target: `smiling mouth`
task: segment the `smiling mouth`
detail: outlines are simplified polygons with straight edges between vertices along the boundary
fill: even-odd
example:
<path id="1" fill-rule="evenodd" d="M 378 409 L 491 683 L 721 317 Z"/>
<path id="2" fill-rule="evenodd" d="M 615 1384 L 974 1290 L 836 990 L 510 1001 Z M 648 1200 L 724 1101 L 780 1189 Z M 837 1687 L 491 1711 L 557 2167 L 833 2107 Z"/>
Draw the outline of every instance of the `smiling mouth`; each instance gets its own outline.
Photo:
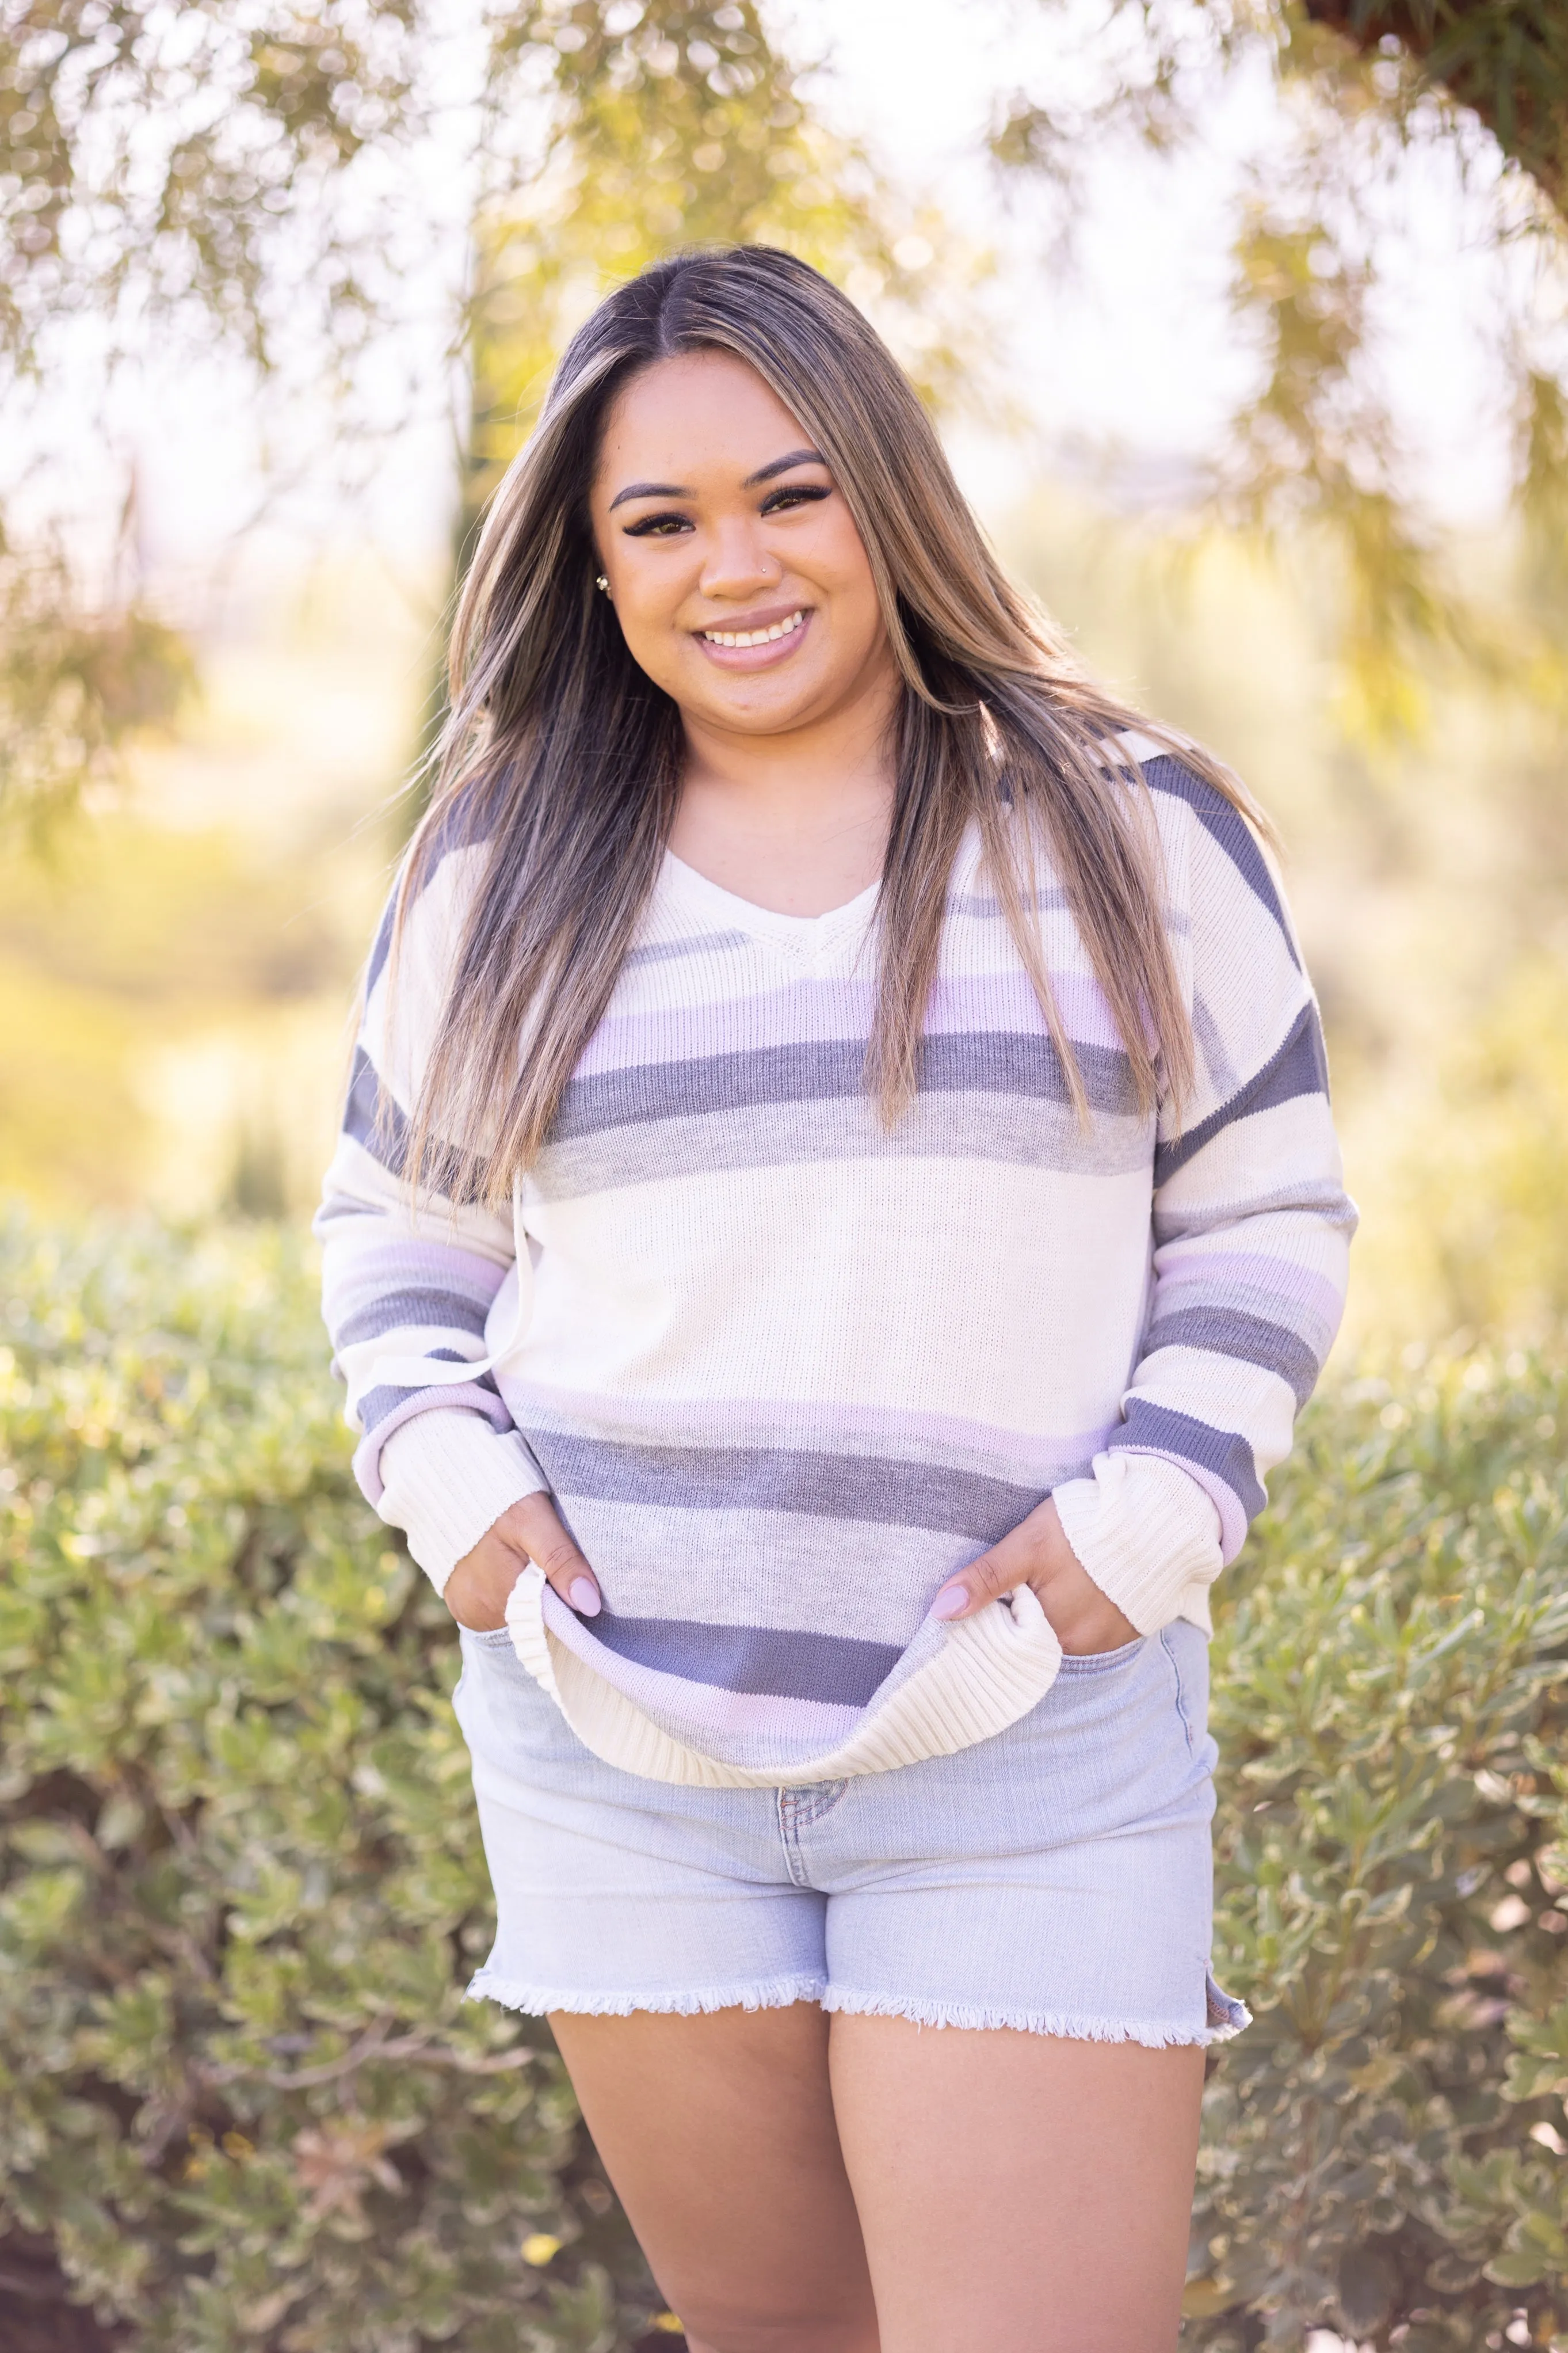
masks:
<path id="1" fill-rule="evenodd" d="M 765 628 L 746 631 L 729 631 L 715 629 L 705 629 L 698 633 L 709 643 L 724 648 L 744 649 L 777 642 L 801 629 L 805 626 L 805 608 L 799 608 L 785 618 Z"/>

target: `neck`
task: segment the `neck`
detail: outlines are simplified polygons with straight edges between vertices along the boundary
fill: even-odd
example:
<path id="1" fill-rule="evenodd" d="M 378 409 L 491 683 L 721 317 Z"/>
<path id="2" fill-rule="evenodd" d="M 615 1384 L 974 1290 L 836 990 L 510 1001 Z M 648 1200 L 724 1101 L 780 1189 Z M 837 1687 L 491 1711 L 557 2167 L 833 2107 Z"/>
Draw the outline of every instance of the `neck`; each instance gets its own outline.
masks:
<path id="1" fill-rule="evenodd" d="M 687 754 L 670 846 L 676 855 L 725 888 L 780 913 L 819 914 L 859 894 L 881 872 L 893 803 L 895 775 L 891 733 L 900 681 L 895 671 L 841 712 L 777 733 L 752 735 L 721 730 L 687 717 Z"/>

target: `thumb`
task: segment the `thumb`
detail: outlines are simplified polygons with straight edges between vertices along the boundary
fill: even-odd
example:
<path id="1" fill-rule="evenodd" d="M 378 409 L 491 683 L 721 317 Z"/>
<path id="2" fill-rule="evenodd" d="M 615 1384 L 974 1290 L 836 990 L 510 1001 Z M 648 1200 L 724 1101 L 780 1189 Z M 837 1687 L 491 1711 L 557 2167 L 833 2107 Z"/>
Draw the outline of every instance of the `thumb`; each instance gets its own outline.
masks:
<path id="1" fill-rule="evenodd" d="M 498 1525 L 500 1532 L 541 1569 L 551 1587 L 579 1616 L 596 1617 L 602 1607 L 602 1596 L 589 1563 L 562 1523 L 550 1498 L 536 1493 L 511 1505 Z"/>
<path id="2" fill-rule="evenodd" d="M 1026 1581 L 1026 1547 L 1019 1543 L 1016 1530 L 946 1582 L 935 1597 L 929 1614 L 937 1620 L 955 1621 L 974 1614 L 977 1610 Z"/>

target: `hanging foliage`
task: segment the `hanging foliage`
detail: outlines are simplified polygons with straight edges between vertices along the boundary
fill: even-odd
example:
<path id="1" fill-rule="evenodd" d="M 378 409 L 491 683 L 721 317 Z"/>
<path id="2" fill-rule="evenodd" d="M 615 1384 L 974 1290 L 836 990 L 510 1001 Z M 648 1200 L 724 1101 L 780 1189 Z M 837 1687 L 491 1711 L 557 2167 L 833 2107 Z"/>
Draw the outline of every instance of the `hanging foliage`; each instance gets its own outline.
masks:
<path id="1" fill-rule="evenodd" d="M 74 389 L 108 396 L 149 347 L 230 354 L 257 380 L 353 385 L 359 355 L 377 339 L 407 332 L 411 283 L 468 234 L 472 271 L 447 266 L 435 344 L 468 366 L 460 538 L 515 442 L 562 338 L 610 280 L 680 243 L 769 237 L 834 271 L 877 316 L 934 396 L 953 387 L 962 299 L 935 210 L 896 200 L 860 152 L 827 129 L 749 0 L 547 0 L 524 7 L 481 0 L 467 18 L 427 0 L 213 0 L 175 10 L 139 0 L 0 0 L 0 399 L 20 421 L 47 400 L 68 359 Z M 135 735 L 166 721 L 187 679 L 190 657 L 166 622 L 96 578 L 93 563 L 13 527 L 0 555 L 0 810 L 39 826 L 117 770 Z M 434 157 L 458 190 L 454 220 L 433 222 L 423 204 Z"/>
<path id="2" fill-rule="evenodd" d="M 1549 527 L 1568 499 L 1568 451 L 1560 430 L 1568 322 L 1568 226 L 1561 208 L 1568 137 L 1568 14 L 1549 0 L 1117 0 L 1079 46 L 1077 98 L 1021 89 L 1000 108 L 990 147 L 1004 177 L 1051 189 L 1070 221 L 1089 164 L 1121 137 L 1165 156 L 1200 150 L 1225 84 L 1271 80 L 1278 100 L 1267 137 L 1243 173 L 1232 250 L 1231 304 L 1237 325 L 1257 353 L 1255 386 L 1215 438 L 1218 457 L 1195 473 L 1181 527 L 1242 529 L 1270 546 L 1319 544 L 1339 582 L 1336 654 L 1342 714 L 1352 734 L 1373 744 L 1420 729 L 1433 656 L 1458 653 L 1472 672 L 1552 702 L 1568 702 L 1568 643 L 1560 598 L 1534 606 L 1534 628 L 1491 633 L 1412 481 L 1405 441 L 1389 404 L 1378 342 L 1390 222 L 1428 190 L 1435 160 L 1468 188 L 1498 253 L 1532 248 L 1535 267 L 1497 269 L 1489 356 L 1512 411 L 1518 547 L 1536 565 L 1552 548 L 1561 581 L 1563 535 Z"/>

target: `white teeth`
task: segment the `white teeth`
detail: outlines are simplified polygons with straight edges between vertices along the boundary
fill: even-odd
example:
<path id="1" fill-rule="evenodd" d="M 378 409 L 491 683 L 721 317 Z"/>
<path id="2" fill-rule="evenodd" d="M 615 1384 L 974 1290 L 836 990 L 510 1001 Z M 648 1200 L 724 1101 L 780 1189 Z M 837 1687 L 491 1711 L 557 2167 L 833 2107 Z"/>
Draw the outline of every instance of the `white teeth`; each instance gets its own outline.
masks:
<path id="1" fill-rule="evenodd" d="M 702 633 L 709 642 L 726 647 L 744 648 L 775 641 L 803 626 L 805 615 L 804 608 L 797 610 L 786 619 L 763 629 L 748 632 L 707 630 Z"/>

